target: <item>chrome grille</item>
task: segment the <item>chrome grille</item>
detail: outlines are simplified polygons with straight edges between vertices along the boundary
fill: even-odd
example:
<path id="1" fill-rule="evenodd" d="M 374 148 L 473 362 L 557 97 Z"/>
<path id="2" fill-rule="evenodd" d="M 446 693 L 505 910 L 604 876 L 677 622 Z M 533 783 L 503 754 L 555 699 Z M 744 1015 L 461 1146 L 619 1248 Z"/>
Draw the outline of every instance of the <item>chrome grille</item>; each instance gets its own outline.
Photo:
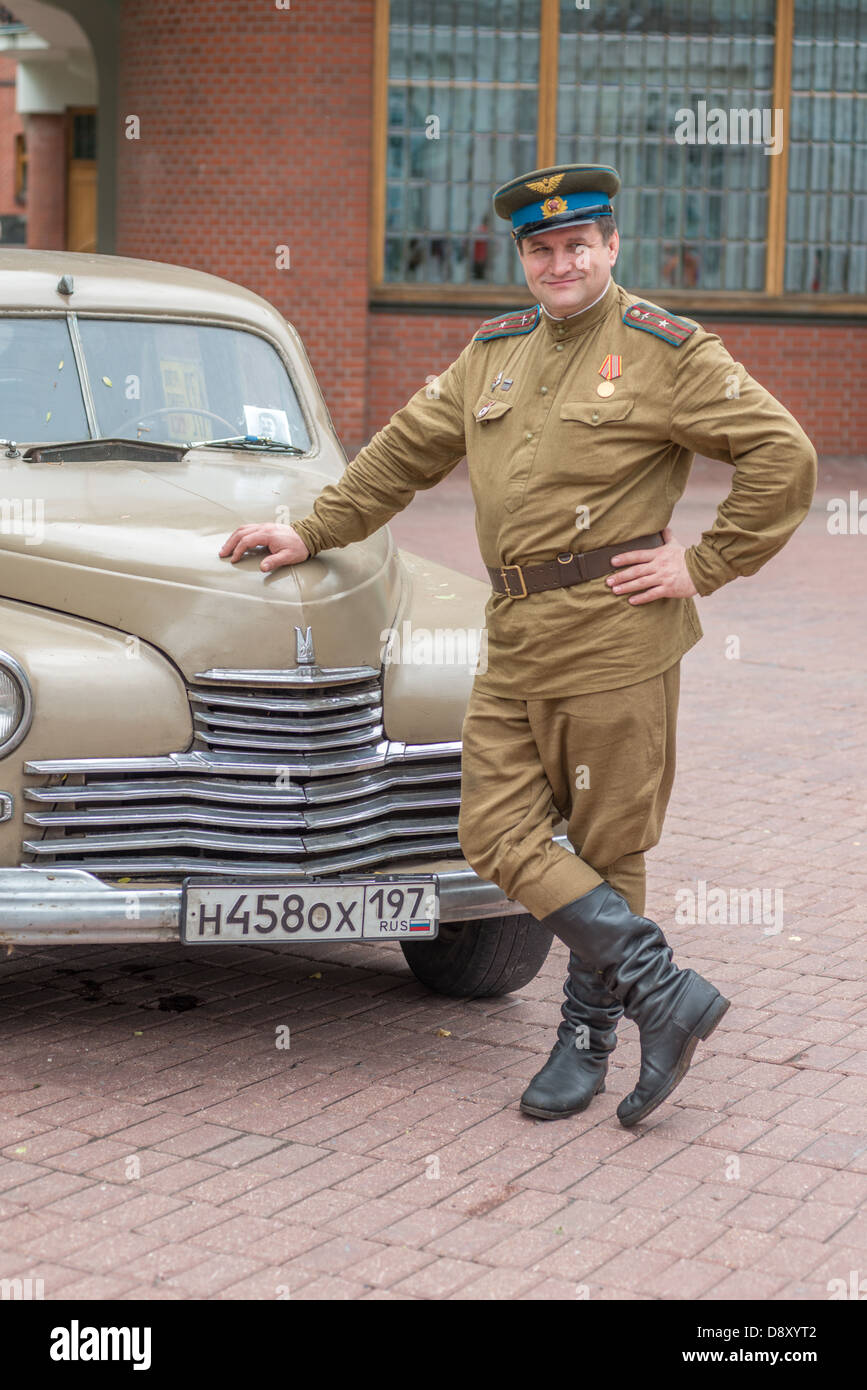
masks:
<path id="1" fill-rule="evenodd" d="M 86 869 L 105 877 L 176 879 L 187 875 L 242 874 L 264 879 L 293 879 L 459 855 L 460 743 L 409 745 L 384 738 L 380 674 L 371 667 L 328 669 L 303 665 L 292 671 L 203 672 L 188 688 L 196 734 L 191 750 L 155 757 L 60 759 L 29 762 L 25 770 L 36 780 L 24 791 L 29 806 L 24 821 L 37 832 L 23 842 L 24 864 Z"/>
<path id="2" fill-rule="evenodd" d="M 270 688 L 252 693 L 241 686 L 208 687 L 190 686 L 188 691 L 192 706 L 196 736 L 205 747 L 219 749 L 302 752 L 309 751 L 312 740 L 319 749 L 360 745 L 383 736 L 380 681 L 372 670 L 370 676 L 316 690 L 308 677 L 301 680 L 295 689 Z"/>

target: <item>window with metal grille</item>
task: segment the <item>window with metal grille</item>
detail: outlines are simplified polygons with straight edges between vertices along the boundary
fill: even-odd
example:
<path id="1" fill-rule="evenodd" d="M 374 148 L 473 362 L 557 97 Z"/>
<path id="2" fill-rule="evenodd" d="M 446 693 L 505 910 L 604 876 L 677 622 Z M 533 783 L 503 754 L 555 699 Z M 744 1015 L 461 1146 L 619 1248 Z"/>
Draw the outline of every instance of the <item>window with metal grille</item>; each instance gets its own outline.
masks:
<path id="1" fill-rule="evenodd" d="M 615 277 L 625 285 L 761 291 L 764 285 L 767 200 L 771 161 L 754 122 L 732 121 L 731 112 L 773 108 L 774 0 L 718 0 L 712 5 L 657 3 L 580 10 L 563 0 L 560 17 L 556 163 L 601 163 L 615 166 L 623 184 L 613 206 L 624 236 Z M 708 140 L 721 134 L 727 143 Z"/>
<path id="2" fill-rule="evenodd" d="M 796 0 L 792 62 L 792 78 L 785 271 L 784 290 L 794 292 L 865 294 L 867 290 L 867 7 L 859 0 Z"/>
<path id="3" fill-rule="evenodd" d="M 391 7 L 388 82 L 385 236 L 385 278 L 390 281 L 462 284 L 515 282 L 516 268 L 507 226 L 492 214 L 491 188 L 534 164 L 536 153 L 541 0 L 393 0 Z"/>
<path id="4" fill-rule="evenodd" d="M 863 295 L 867 287 L 867 4 L 859 0 L 651 0 L 639 5 L 542 0 L 378 0 L 381 58 L 375 147 L 381 175 L 374 192 L 373 285 L 405 297 L 408 285 L 433 299 L 494 298 L 497 286 L 524 287 L 508 227 L 492 212 L 491 195 L 496 186 L 529 169 L 570 162 L 614 164 L 624 181 L 614 209 L 623 238 L 615 278 L 633 290 L 717 299 L 807 294 Z"/>

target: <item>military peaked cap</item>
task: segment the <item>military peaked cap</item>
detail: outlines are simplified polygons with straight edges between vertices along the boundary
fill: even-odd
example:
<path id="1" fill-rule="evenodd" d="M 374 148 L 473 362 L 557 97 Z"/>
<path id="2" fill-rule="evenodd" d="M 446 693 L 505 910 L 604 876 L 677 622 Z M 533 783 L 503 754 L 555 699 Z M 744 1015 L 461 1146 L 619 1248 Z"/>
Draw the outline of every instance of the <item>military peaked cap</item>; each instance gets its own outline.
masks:
<path id="1" fill-rule="evenodd" d="M 614 215 L 610 200 L 619 190 L 622 183 L 616 170 L 608 166 L 570 164 L 537 170 L 521 176 L 502 186 L 494 194 L 494 209 L 497 215 L 505 220 L 511 220 L 513 237 L 517 240 L 547 228 L 588 223 L 601 217 Z"/>

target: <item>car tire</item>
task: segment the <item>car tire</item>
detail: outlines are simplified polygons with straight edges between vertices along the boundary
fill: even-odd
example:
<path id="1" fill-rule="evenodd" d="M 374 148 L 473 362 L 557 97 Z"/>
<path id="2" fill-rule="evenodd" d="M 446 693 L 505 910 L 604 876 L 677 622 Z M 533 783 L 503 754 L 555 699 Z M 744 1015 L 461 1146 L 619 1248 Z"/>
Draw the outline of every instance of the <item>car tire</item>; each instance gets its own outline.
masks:
<path id="1" fill-rule="evenodd" d="M 428 942 L 401 942 L 401 949 L 412 972 L 421 983 L 438 993 L 459 997 L 474 998 L 503 995 L 520 989 L 536 976 L 547 956 L 553 939 L 552 933 L 528 913 L 456 922 L 440 922 L 438 938 Z"/>

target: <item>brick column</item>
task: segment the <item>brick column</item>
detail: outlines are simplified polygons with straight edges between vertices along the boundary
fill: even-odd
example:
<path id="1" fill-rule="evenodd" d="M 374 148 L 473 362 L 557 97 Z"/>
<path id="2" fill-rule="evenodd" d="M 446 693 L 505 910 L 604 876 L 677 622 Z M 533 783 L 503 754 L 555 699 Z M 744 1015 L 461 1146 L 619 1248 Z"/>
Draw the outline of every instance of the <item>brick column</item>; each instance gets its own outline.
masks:
<path id="1" fill-rule="evenodd" d="M 26 117 L 26 130 L 28 155 L 27 246 L 32 249 L 66 249 L 66 193 L 67 175 L 66 152 L 66 115 L 61 114 L 31 114 Z"/>
<path id="2" fill-rule="evenodd" d="M 174 262 L 224 276 L 261 294 L 295 324 L 303 338 L 345 448 L 353 453 L 364 440 L 368 308 L 368 237 L 374 0 L 307 0 L 284 9 L 263 0 L 233 0 L 233 4 L 178 3 L 174 0 L 124 1 L 121 16 L 118 100 L 117 254 Z M 280 246 L 289 246 L 289 269 L 278 266 Z"/>

